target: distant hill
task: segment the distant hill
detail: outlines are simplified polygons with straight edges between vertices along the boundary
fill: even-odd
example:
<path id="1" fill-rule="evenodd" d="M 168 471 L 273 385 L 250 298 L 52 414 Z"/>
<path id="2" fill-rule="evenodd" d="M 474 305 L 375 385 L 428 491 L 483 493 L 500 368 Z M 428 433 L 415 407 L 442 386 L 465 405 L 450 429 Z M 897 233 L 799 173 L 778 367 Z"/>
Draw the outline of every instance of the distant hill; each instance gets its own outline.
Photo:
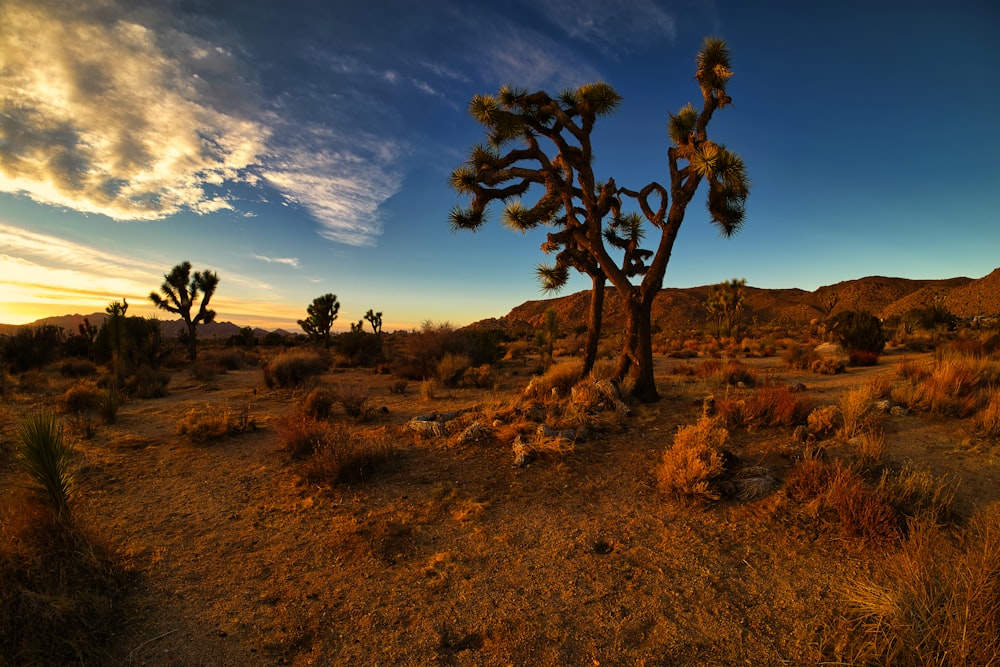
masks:
<path id="1" fill-rule="evenodd" d="M 835 304 L 829 314 L 852 309 L 866 310 L 884 318 L 899 315 L 939 300 L 955 315 L 963 318 L 1000 315 L 1000 267 L 981 279 L 961 278 L 922 280 L 874 276 L 823 286 L 812 292 L 798 289 L 763 289 L 747 286 L 745 301 L 745 322 L 803 324 L 826 316 L 828 303 Z M 713 286 L 688 288 L 665 288 L 655 298 L 652 315 L 653 325 L 664 330 L 702 329 L 708 320 L 704 304 Z M 564 297 L 529 301 L 516 307 L 500 319 L 503 327 L 528 326 L 534 329 L 543 325 L 547 308 L 554 307 L 561 322 L 587 323 L 590 291 L 581 291 Z M 615 331 L 622 328 L 624 321 L 621 303 L 616 291 L 610 287 L 606 289 L 604 318 L 606 330 Z"/>
<path id="2" fill-rule="evenodd" d="M 76 314 L 43 318 L 26 325 L 16 325 L 0 324 L 0 334 L 12 334 L 21 326 L 37 326 L 52 325 L 60 327 L 69 333 L 76 333 L 80 325 L 86 320 L 93 326 L 101 328 L 107 315 L 103 312 L 86 315 Z M 198 325 L 198 339 L 226 339 L 239 333 L 242 328 L 238 325 L 227 321 Z M 160 320 L 161 334 L 166 337 L 176 337 L 185 327 L 183 320 Z M 254 334 L 258 339 L 271 332 L 261 328 L 254 328 Z M 274 332 L 284 335 L 296 335 L 283 329 L 278 329 Z"/>

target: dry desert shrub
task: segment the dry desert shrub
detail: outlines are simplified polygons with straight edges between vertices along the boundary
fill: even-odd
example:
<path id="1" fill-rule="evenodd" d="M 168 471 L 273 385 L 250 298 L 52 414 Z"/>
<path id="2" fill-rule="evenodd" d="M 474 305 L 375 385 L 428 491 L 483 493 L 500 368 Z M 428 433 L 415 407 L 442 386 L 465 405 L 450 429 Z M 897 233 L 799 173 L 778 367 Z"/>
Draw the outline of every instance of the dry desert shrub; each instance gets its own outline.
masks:
<path id="1" fill-rule="evenodd" d="M 813 346 L 807 345 L 792 344 L 787 347 L 781 356 L 787 367 L 794 370 L 810 370 L 814 363 L 822 360 L 820 356 Z"/>
<path id="2" fill-rule="evenodd" d="M 334 391 L 326 387 L 314 387 L 303 399 L 299 407 L 300 411 L 305 415 L 312 418 L 321 420 L 329 418 L 332 413 L 334 404 L 337 400 L 337 396 Z"/>
<path id="3" fill-rule="evenodd" d="M 908 461 L 896 470 L 884 470 L 876 488 L 878 494 L 885 498 L 904 515 L 908 517 L 930 517 L 937 522 L 946 522 L 952 518 L 954 501 L 958 485 L 958 479 L 948 476 L 937 476 L 926 468 Z"/>
<path id="4" fill-rule="evenodd" d="M 989 391 L 985 406 L 974 416 L 974 425 L 977 430 L 984 435 L 994 437 L 1000 435 L 1000 389 L 993 387 Z"/>
<path id="5" fill-rule="evenodd" d="M 299 386 L 308 380 L 317 377 L 327 370 L 329 362 L 328 358 L 312 352 L 290 351 L 278 355 L 262 366 L 265 385 L 269 388 L 287 388 Z"/>
<path id="6" fill-rule="evenodd" d="M 716 399 L 715 406 L 718 413 L 724 420 L 728 428 L 746 428 L 750 429 L 780 426 L 793 426 L 805 420 L 812 408 L 810 400 L 787 385 L 765 384 L 757 389 L 734 392 L 727 392 L 725 396 Z"/>
<path id="7" fill-rule="evenodd" d="M 64 393 L 61 400 L 64 412 L 69 413 L 78 413 L 96 411 L 99 405 L 101 398 L 101 391 L 95 382 L 78 382 L 67 389 Z"/>
<path id="8" fill-rule="evenodd" d="M 389 389 L 390 394 L 402 396 L 405 395 L 409 385 L 409 383 L 406 379 L 398 378 L 400 379 L 395 379 L 390 382 Z"/>
<path id="9" fill-rule="evenodd" d="M 661 462 L 656 471 L 660 489 L 670 497 L 687 505 L 701 505 L 718 499 L 721 495 L 712 485 L 712 481 L 723 473 L 723 462 L 721 451 L 728 439 L 729 434 L 719 420 L 703 416 L 696 424 L 679 428 L 672 446 L 665 450 Z"/>
<path id="10" fill-rule="evenodd" d="M 887 457 L 886 451 L 887 447 L 884 431 L 878 424 L 874 424 L 856 435 L 848 442 L 856 451 L 862 466 L 866 468 L 877 468 L 885 462 Z"/>
<path id="11" fill-rule="evenodd" d="M 145 399 L 160 398 L 167 395 L 167 387 L 170 381 L 170 374 L 164 371 L 146 366 L 140 366 L 128 380 L 126 384 L 126 389 L 129 395 Z"/>
<path id="12" fill-rule="evenodd" d="M 232 411 L 228 405 L 221 410 L 216 406 L 209 406 L 189 409 L 182 418 L 177 421 L 176 429 L 178 434 L 187 436 L 190 441 L 196 443 L 202 443 L 217 440 L 256 429 L 256 421 L 250 416 L 249 405 L 238 411 Z"/>
<path id="13" fill-rule="evenodd" d="M 329 438 L 330 424 L 307 414 L 293 414 L 280 421 L 277 425 L 279 448 L 288 453 L 294 458 L 305 458 L 313 454 L 319 446 Z"/>
<path id="14" fill-rule="evenodd" d="M 902 517 L 892 504 L 880 494 L 868 487 L 855 469 L 838 462 L 834 464 L 828 488 L 822 498 L 822 506 L 831 510 L 836 517 L 842 531 L 847 535 L 878 543 L 884 543 L 892 541 L 899 537 Z"/>
<path id="15" fill-rule="evenodd" d="M 575 385 L 582 379 L 582 365 L 574 363 L 561 363 L 551 366 L 544 375 L 533 377 L 524 391 L 525 398 L 545 399 L 555 396 L 567 396 Z"/>
<path id="16" fill-rule="evenodd" d="M 826 492 L 829 488 L 833 473 L 832 469 L 826 461 L 816 456 L 805 456 L 790 469 L 785 479 L 785 491 L 791 499 L 801 503 L 807 503 L 819 497 Z"/>
<path id="17" fill-rule="evenodd" d="M 448 352 L 437 362 L 436 369 L 436 378 L 445 386 L 452 387 L 457 386 L 462 379 L 466 371 L 471 368 L 472 364 L 471 358 L 467 354 L 454 353 Z"/>
<path id="18" fill-rule="evenodd" d="M 357 421 L 365 421 L 371 418 L 375 412 L 375 408 L 370 403 L 370 398 L 367 390 L 359 385 L 341 385 L 335 389 L 336 400 L 344 410 L 347 416 Z"/>
<path id="19" fill-rule="evenodd" d="M 835 405 L 826 405 L 815 408 L 811 411 L 807 417 L 807 424 L 809 432 L 817 437 L 822 436 L 829 435 L 835 432 L 839 426 L 841 421 L 840 409 Z"/>
<path id="20" fill-rule="evenodd" d="M 73 378 L 90 377 L 97 374 L 97 368 L 95 364 L 88 360 L 75 359 L 64 362 L 60 368 L 60 372 L 63 376 Z"/>
<path id="21" fill-rule="evenodd" d="M 840 436 L 847 441 L 870 429 L 877 419 L 878 413 L 875 402 L 877 398 L 877 394 L 873 385 L 868 384 L 850 389 L 839 401 L 841 420 Z"/>
<path id="22" fill-rule="evenodd" d="M 949 540 L 930 517 L 911 519 L 907 536 L 898 551 L 881 560 L 872 574 L 846 582 L 842 594 L 850 612 L 846 656 L 851 664 L 894 665 L 984 666 L 1000 664 L 1000 508 L 995 503 L 973 517 L 969 527 L 958 541 Z"/>
<path id="23" fill-rule="evenodd" d="M 367 479 L 388 463 L 394 451 L 392 439 L 385 429 L 357 429 L 344 424 L 334 424 L 327 429 L 321 441 L 316 444 L 312 453 L 303 463 L 303 475 L 309 481 L 315 483 L 345 483 Z"/>

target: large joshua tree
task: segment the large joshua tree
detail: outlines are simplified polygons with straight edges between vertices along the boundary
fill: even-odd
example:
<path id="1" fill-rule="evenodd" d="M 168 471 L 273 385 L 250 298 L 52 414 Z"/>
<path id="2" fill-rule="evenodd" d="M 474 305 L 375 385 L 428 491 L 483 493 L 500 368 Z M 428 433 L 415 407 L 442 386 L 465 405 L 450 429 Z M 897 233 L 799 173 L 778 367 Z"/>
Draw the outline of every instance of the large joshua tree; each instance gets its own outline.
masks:
<path id="1" fill-rule="evenodd" d="M 160 289 L 164 296 L 152 291 L 149 298 L 157 307 L 180 316 L 187 327 L 187 340 L 190 362 L 196 361 L 197 353 L 197 325 L 213 322 L 216 314 L 214 310 L 209 309 L 208 305 L 218 285 L 219 279 L 217 273 L 210 271 L 196 271 L 192 276 L 190 262 L 185 261 L 173 268 L 171 272 L 164 276 L 165 280 Z M 193 317 L 192 310 L 197 302 L 199 308 Z"/>
<path id="2" fill-rule="evenodd" d="M 322 341 L 325 347 L 330 347 L 330 335 L 333 323 L 337 319 L 340 306 L 337 296 L 330 292 L 314 299 L 312 303 L 307 307 L 307 317 L 303 320 L 296 321 L 306 334 L 315 341 Z"/>
<path id="3" fill-rule="evenodd" d="M 623 98 L 609 85 L 600 81 L 561 93 L 558 97 L 505 86 L 495 95 L 478 95 L 470 101 L 469 112 L 485 128 L 487 142 L 472 147 L 469 158 L 451 173 L 451 186 L 461 194 L 472 197 L 468 206 L 455 206 L 450 215 L 451 228 L 476 230 L 486 222 L 486 210 L 493 201 L 504 201 L 503 224 L 523 231 L 543 225 L 553 227 L 542 248 L 557 255 L 555 264 L 540 272 L 545 287 L 556 288 L 568 280 L 568 268 L 601 271 L 623 300 L 626 319 L 624 345 L 615 374 L 620 381 L 631 371 L 636 377 L 634 395 L 648 403 L 659 399 L 653 375 L 651 325 L 652 302 L 662 286 L 666 268 L 687 208 L 703 181 L 708 185 L 707 202 L 711 220 L 726 237 L 736 233 L 742 225 L 749 181 L 741 158 L 708 138 L 707 128 L 715 112 L 733 102 L 725 90 L 731 74 L 729 50 L 723 40 L 707 37 L 696 59 L 696 77 L 703 97 L 700 111 L 690 104 L 669 116 L 668 133 L 672 143 L 667 152 L 669 188 L 653 181 L 637 190 L 618 186 L 612 177 L 602 182 L 595 177 L 591 137 L 596 120 L 613 112 Z M 637 245 L 644 235 L 653 237 L 655 250 L 644 250 Z M 622 211 L 624 201 L 634 201 L 642 214 Z"/>

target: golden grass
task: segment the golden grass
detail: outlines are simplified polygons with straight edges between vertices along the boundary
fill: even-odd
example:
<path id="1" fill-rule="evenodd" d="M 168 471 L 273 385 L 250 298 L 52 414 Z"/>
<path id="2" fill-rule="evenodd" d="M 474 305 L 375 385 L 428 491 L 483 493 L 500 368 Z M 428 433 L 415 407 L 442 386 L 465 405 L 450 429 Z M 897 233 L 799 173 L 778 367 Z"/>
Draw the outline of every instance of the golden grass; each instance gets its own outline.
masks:
<path id="1" fill-rule="evenodd" d="M 724 471 L 721 450 L 728 440 L 729 434 L 719 420 L 703 416 L 696 424 L 680 427 L 674 437 L 673 445 L 665 450 L 656 472 L 660 489 L 670 497 L 687 505 L 699 505 L 720 499 L 720 494 L 710 483 Z"/>
<path id="2" fill-rule="evenodd" d="M 845 583 L 842 596 L 850 612 L 849 658 L 853 664 L 971 666 L 996 665 L 1000 660 L 1000 508 L 994 504 L 975 517 L 959 542 L 949 540 L 932 519 L 921 517 L 910 521 L 908 535 L 899 550 L 883 560 L 871 575 L 858 577 Z"/>

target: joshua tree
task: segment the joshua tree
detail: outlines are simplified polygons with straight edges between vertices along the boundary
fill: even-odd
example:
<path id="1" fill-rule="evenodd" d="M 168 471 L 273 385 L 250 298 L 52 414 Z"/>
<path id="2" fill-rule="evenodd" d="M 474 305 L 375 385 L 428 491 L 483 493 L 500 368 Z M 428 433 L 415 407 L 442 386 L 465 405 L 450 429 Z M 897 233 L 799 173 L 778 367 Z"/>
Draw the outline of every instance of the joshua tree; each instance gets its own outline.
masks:
<path id="1" fill-rule="evenodd" d="M 382 325 L 382 312 L 374 312 L 373 309 L 369 309 L 363 318 L 368 321 L 372 327 L 373 333 L 377 336 L 381 335 Z"/>
<path id="2" fill-rule="evenodd" d="M 614 112 L 622 97 L 607 83 L 591 83 L 553 98 L 543 91 L 532 93 L 506 86 L 495 95 L 477 95 L 470 103 L 470 114 L 485 128 L 487 143 L 472 147 L 469 158 L 451 173 L 451 185 L 458 193 L 472 197 L 469 206 L 453 208 L 450 219 L 452 229 L 477 229 L 485 223 L 487 206 L 496 199 L 505 202 L 504 224 L 520 231 L 546 224 L 558 230 L 550 232 L 542 249 L 563 254 L 553 267 L 539 267 L 544 287 L 559 288 L 568 278 L 568 269 L 601 271 L 623 300 L 626 316 L 624 348 L 615 374 L 619 381 L 630 372 L 636 374 L 635 396 L 643 401 L 659 399 L 653 375 L 651 313 L 653 300 L 662 287 L 667 264 L 687 208 L 703 180 L 708 183 L 708 209 L 713 223 L 728 237 L 742 227 L 749 182 L 740 157 L 708 139 L 707 127 L 716 111 L 732 103 L 725 89 L 731 73 L 728 48 L 721 39 L 707 38 L 698 56 L 696 74 L 703 100 L 700 112 L 690 104 L 669 117 L 668 130 L 672 145 L 668 150 L 669 189 L 654 181 L 637 190 L 617 186 L 613 178 L 600 183 L 595 176 L 591 137 L 596 119 Z M 654 251 L 638 248 L 645 224 L 659 232 Z M 636 201 L 642 214 L 622 213 L 623 198 Z M 540 192 L 533 205 L 524 205 L 522 197 Z M 605 236 L 604 219 L 610 218 L 611 236 Z M 622 253 L 618 262 L 611 253 Z"/>
<path id="3" fill-rule="evenodd" d="M 333 323 L 337 319 L 340 305 L 335 294 L 329 293 L 314 299 L 307 309 L 307 317 L 303 320 L 298 320 L 298 324 L 311 339 L 323 342 L 325 347 L 330 347 L 330 333 Z"/>
<path id="4" fill-rule="evenodd" d="M 165 280 L 161 287 L 164 297 L 153 291 L 148 298 L 159 308 L 180 316 L 187 327 L 187 340 L 190 362 L 196 361 L 197 351 L 196 331 L 199 324 L 213 322 L 216 314 L 214 310 L 209 309 L 208 305 L 219 283 L 218 273 L 210 271 L 196 271 L 192 276 L 190 262 L 185 261 L 173 268 L 169 274 L 165 274 Z M 192 317 L 191 310 L 201 297 L 197 313 Z"/>
<path id="5" fill-rule="evenodd" d="M 717 318 L 717 324 L 719 333 L 725 332 L 729 336 L 737 337 L 740 332 L 744 303 L 746 280 L 733 278 L 713 286 L 705 305 L 708 312 Z"/>

